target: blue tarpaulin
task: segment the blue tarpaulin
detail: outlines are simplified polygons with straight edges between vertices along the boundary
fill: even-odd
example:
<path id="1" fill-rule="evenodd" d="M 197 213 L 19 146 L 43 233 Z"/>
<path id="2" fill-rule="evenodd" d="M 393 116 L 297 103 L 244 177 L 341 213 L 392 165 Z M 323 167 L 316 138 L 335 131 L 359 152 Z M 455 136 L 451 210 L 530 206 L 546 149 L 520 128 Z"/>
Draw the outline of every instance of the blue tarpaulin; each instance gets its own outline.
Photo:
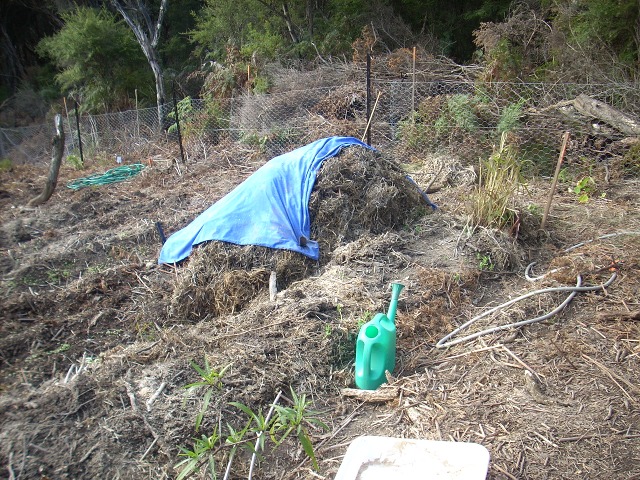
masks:
<path id="1" fill-rule="evenodd" d="M 310 144 L 274 158 L 269 161 L 233 190 L 201 214 L 187 226 L 169 237 L 160 252 L 159 264 L 180 262 L 190 254 L 194 245 L 213 240 L 223 241 L 240 245 L 255 245 L 298 252 L 315 260 L 319 258 L 318 243 L 310 239 L 310 222 L 308 204 L 318 170 L 325 159 L 336 156 L 344 147 L 353 146 L 372 148 L 352 137 L 331 137 L 318 140 Z"/>

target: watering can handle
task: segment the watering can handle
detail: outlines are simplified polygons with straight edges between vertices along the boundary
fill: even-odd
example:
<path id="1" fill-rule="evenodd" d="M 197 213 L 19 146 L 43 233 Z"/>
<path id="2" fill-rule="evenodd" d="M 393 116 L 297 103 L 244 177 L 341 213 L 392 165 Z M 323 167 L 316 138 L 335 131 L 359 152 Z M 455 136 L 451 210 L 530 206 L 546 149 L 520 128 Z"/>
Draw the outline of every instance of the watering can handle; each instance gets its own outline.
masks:
<path id="1" fill-rule="evenodd" d="M 363 367 L 363 374 L 364 378 L 371 378 L 372 371 L 371 366 L 371 357 L 372 345 L 368 343 L 365 343 L 363 351 L 363 356 L 362 361 Z"/>

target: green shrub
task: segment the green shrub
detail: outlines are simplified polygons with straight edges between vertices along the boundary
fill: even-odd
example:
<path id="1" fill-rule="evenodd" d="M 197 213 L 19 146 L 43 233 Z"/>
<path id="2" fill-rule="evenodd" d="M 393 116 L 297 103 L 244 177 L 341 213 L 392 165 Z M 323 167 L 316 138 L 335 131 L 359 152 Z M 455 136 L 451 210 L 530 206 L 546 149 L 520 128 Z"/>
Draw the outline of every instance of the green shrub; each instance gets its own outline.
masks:
<path id="1" fill-rule="evenodd" d="M 436 133 L 440 136 L 449 134 L 456 129 L 460 129 L 466 132 L 472 133 L 478 130 L 479 126 L 478 118 L 475 112 L 475 107 L 477 103 L 476 99 L 470 95 L 466 94 L 456 94 L 447 99 L 447 103 L 441 114 L 435 122 L 434 125 Z"/>
<path id="2" fill-rule="evenodd" d="M 0 172 L 4 172 L 9 171 L 13 168 L 13 164 L 11 160 L 7 158 L 2 158 L 4 159 L 0 159 Z"/>
<path id="3" fill-rule="evenodd" d="M 79 155 L 71 154 L 69 154 L 66 158 L 66 160 L 69 165 L 76 170 L 80 170 L 84 169 L 84 163 Z"/>
<path id="4" fill-rule="evenodd" d="M 622 160 L 622 172 L 623 176 L 635 178 L 636 177 L 640 177 L 640 141 L 631 147 L 625 154 Z"/>
<path id="5" fill-rule="evenodd" d="M 526 102 L 526 99 L 522 99 L 516 103 L 513 103 L 504 108 L 500 115 L 500 118 L 497 126 L 497 130 L 499 134 L 511 131 L 517 128 L 519 125 L 523 107 Z"/>

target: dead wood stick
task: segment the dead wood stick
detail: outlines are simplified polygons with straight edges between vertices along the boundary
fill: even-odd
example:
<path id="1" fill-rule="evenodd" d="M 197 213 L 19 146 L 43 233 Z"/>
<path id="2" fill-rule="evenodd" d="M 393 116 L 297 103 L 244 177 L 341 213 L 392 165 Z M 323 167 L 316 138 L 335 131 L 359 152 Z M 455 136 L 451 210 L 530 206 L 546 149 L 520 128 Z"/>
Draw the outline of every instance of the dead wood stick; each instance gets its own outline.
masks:
<path id="1" fill-rule="evenodd" d="M 602 370 L 602 372 L 606 374 L 620 389 L 623 393 L 630 401 L 635 402 L 636 398 L 630 395 L 623 387 L 620 382 L 624 383 L 629 389 L 633 391 L 637 394 L 640 393 L 640 389 L 635 385 L 625 378 L 618 374 L 617 374 L 607 367 L 598 361 L 592 358 L 585 354 L 581 356 L 595 365 Z"/>
<path id="2" fill-rule="evenodd" d="M 569 132 L 567 131 L 564 133 L 562 146 L 556 167 L 552 184 L 549 194 L 548 200 L 544 212 L 541 224 L 541 229 L 544 229 L 555 191 L 561 167 L 566 150 L 569 137 Z"/>
<path id="3" fill-rule="evenodd" d="M 440 167 L 431 180 L 425 189 L 425 193 L 434 193 L 434 191 L 437 191 L 441 188 L 435 189 L 437 190 L 432 190 L 433 185 L 435 181 L 438 177 L 442 171 L 444 167 L 444 162 L 440 162 Z"/>
<path id="4" fill-rule="evenodd" d="M 618 319 L 625 320 L 640 320 L 640 309 L 635 311 L 628 312 L 626 311 L 622 311 L 602 312 L 598 313 L 597 318 L 599 320 L 614 320 Z"/>
<path id="5" fill-rule="evenodd" d="M 419 366 L 431 366 L 440 364 L 454 359 L 459 358 L 476 353 L 479 353 L 492 350 L 498 349 L 503 347 L 503 344 L 499 343 L 491 346 L 484 347 L 454 355 L 439 359 L 434 360 L 429 362 L 420 364 Z"/>
<path id="6" fill-rule="evenodd" d="M 161 394 L 164 389 L 166 386 L 166 382 L 162 382 L 158 389 L 155 392 L 147 401 L 146 404 L 147 411 L 151 411 L 151 409 L 152 405 Z"/>
<path id="7" fill-rule="evenodd" d="M 574 99 L 573 104 L 577 111 L 586 116 L 592 117 L 602 121 L 612 126 L 624 134 L 631 136 L 640 136 L 640 122 L 639 120 L 616 109 L 603 102 L 599 101 L 584 94 L 580 94 Z"/>
<path id="8" fill-rule="evenodd" d="M 269 281 L 269 285 L 270 301 L 273 302 L 276 300 L 277 296 L 277 276 L 275 271 L 271 271 Z"/>
<path id="9" fill-rule="evenodd" d="M 341 389 L 341 395 L 345 396 L 354 397 L 365 402 L 384 402 L 392 400 L 398 397 L 400 391 L 398 387 L 384 387 L 377 390 L 363 390 L 348 388 Z"/>
<path id="10" fill-rule="evenodd" d="M 140 461 L 143 461 L 144 459 L 155 445 L 157 443 L 158 439 L 158 437 L 156 437 L 152 442 L 145 452 L 143 454 L 140 459 Z"/>
<path id="11" fill-rule="evenodd" d="M 505 475 L 511 480 L 517 480 L 517 477 L 514 476 L 509 473 L 505 468 L 501 467 L 496 463 L 494 463 L 493 466 L 498 470 Z"/>
<path id="12" fill-rule="evenodd" d="M 48 176 L 46 181 L 44 190 L 36 197 L 30 200 L 26 206 L 31 207 L 38 206 L 48 201 L 56 187 L 61 163 L 64 150 L 65 140 L 61 114 L 57 114 L 54 121 L 56 130 L 56 134 L 53 139 L 53 147 L 52 160 Z"/>

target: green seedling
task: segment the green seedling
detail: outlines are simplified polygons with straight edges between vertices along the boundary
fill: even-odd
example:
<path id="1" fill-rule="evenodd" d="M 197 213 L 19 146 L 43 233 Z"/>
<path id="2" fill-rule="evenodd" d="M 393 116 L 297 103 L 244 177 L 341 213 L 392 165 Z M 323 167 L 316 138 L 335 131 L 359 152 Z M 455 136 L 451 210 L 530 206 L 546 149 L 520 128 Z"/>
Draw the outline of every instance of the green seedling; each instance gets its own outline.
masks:
<path id="1" fill-rule="evenodd" d="M 305 395 L 297 395 L 291 387 L 291 406 L 273 405 L 275 414 L 272 419 L 269 415 L 265 418 L 261 410 L 256 413 L 249 407 L 239 402 L 230 402 L 230 405 L 235 407 L 246 415 L 247 419 L 242 429 L 235 429 L 232 425 L 227 425 L 228 434 L 224 436 L 219 435 L 216 429 L 211 436 L 203 435 L 199 438 L 194 438 L 194 444 L 192 450 L 181 446 L 179 456 L 186 457 L 174 466 L 180 470 L 177 479 L 182 480 L 200 471 L 206 463 L 211 478 L 217 478 L 215 467 L 214 455 L 224 448 L 229 448 L 229 461 L 228 470 L 239 447 L 260 458 L 259 451 L 263 450 L 267 440 L 272 440 L 275 449 L 288 437 L 293 434 L 297 436 L 305 452 L 311 460 L 316 471 L 318 466 L 309 434 L 309 428 L 317 428 L 328 429 L 327 425 L 318 418 L 319 412 L 308 409 L 310 404 Z M 204 381 L 191 384 L 193 388 L 205 385 L 211 387 L 216 385 L 215 381 L 211 382 Z M 205 374 L 205 369 L 198 366 Z"/>
<path id="2" fill-rule="evenodd" d="M 486 254 L 476 253 L 476 257 L 478 261 L 478 269 L 482 271 L 493 271 L 495 267 L 492 261 L 490 256 Z"/>
<path id="3" fill-rule="evenodd" d="M 180 447 L 180 452 L 178 455 L 185 458 L 176 464 L 176 468 L 181 469 L 179 474 L 176 480 L 183 480 L 201 469 L 202 464 L 206 462 L 211 478 L 216 478 L 215 460 L 214 455 L 216 445 L 220 439 L 216 428 L 211 436 L 203 435 L 199 438 L 194 439 L 194 446 L 191 450 L 184 447 Z"/>
<path id="4" fill-rule="evenodd" d="M 47 352 L 47 354 L 52 355 L 62 353 L 69 350 L 70 349 L 70 345 L 66 343 L 64 343 L 60 345 L 60 346 L 53 350 Z"/>
<path id="5" fill-rule="evenodd" d="M 230 363 L 219 370 L 211 367 L 206 357 L 202 367 L 192 360 L 191 365 L 201 378 L 201 380 L 184 386 L 185 390 L 190 390 L 204 388 L 205 392 L 200 410 L 196 417 L 195 428 L 196 432 L 198 432 L 214 391 L 221 389 L 223 385 L 222 378 L 231 365 Z"/>
<path id="6" fill-rule="evenodd" d="M 587 203 L 595 191 L 596 187 L 596 184 L 593 178 L 589 176 L 586 176 L 579 180 L 576 185 L 572 190 L 578 197 L 578 201 L 581 203 Z"/>
<path id="7" fill-rule="evenodd" d="M 329 428 L 317 417 L 320 412 L 309 410 L 310 403 L 304 394 L 298 396 L 291 387 L 293 407 L 289 407 L 275 406 L 277 415 L 271 427 L 270 434 L 272 439 L 276 445 L 281 444 L 287 436 L 292 433 L 296 434 L 305 452 L 312 462 L 315 470 L 319 470 L 312 443 L 308 433 L 307 427 L 319 427 L 326 431 Z"/>

